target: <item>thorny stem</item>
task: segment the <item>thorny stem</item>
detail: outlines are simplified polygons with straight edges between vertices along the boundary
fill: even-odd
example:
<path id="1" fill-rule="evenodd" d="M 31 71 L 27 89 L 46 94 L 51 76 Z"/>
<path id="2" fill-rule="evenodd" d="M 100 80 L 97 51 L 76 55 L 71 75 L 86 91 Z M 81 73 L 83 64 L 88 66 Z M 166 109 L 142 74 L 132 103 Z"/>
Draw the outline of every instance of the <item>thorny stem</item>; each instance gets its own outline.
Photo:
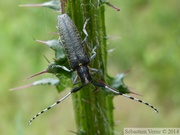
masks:
<path id="1" fill-rule="evenodd" d="M 104 10 L 104 6 L 99 6 L 98 0 L 61 0 L 62 14 L 68 12 L 71 17 L 75 23 L 81 35 L 83 40 L 85 36 L 82 30 L 83 29 L 83 25 L 86 19 L 90 18 L 86 28 L 89 36 L 87 40 L 87 44 L 85 46 L 90 57 L 93 46 L 100 45 L 97 49 L 97 55 L 95 59 L 90 63 L 90 67 L 98 69 L 100 72 L 100 74 L 94 74 L 92 75 L 104 81 L 106 77 L 106 54 L 107 56 L 106 47 L 106 36 L 105 23 Z M 112 97 L 107 95 L 107 93 L 102 89 L 93 87 L 92 85 L 88 85 L 76 93 L 72 94 L 74 107 L 75 115 L 77 130 L 77 135 L 113 135 L 113 128 L 114 124 L 113 119 L 113 110 Z M 95 91 L 98 89 L 97 93 Z"/>

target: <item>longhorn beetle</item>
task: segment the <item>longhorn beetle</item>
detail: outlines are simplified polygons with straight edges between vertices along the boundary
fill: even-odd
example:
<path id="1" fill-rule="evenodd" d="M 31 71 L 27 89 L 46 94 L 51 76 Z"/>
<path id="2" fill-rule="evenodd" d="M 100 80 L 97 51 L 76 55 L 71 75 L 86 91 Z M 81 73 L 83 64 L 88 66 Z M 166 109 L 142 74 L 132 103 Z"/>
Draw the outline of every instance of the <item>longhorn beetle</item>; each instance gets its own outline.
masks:
<path id="1" fill-rule="evenodd" d="M 74 23 L 71 19 L 68 14 L 63 14 L 58 16 L 58 27 L 60 35 L 60 39 L 59 40 L 60 44 L 62 44 L 65 50 L 66 54 L 68 58 L 71 69 L 69 69 L 63 66 L 59 65 L 55 65 L 56 68 L 60 68 L 68 72 L 71 72 L 76 71 L 78 76 L 79 77 L 81 81 L 81 85 L 72 89 L 69 93 L 59 100 L 50 106 L 43 110 L 37 114 L 29 121 L 29 125 L 31 124 L 33 120 L 43 113 L 50 109 L 64 100 L 73 93 L 78 91 L 86 85 L 89 84 L 107 89 L 115 94 L 124 96 L 125 97 L 136 101 L 144 104 L 152 108 L 155 112 L 159 112 L 158 111 L 155 107 L 150 104 L 146 102 L 128 95 L 122 93 L 117 91 L 100 80 L 95 79 L 99 81 L 94 83 L 92 75 L 90 74 L 90 70 L 93 71 L 97 71 L 96 69 L 90 68 L 88 66 L 90 62 L 91 61 L 95 58 L 96 54 L 95 49 L 96 51 L 97 46 L 94 47 L 92 51 L 93 55 L 89 58 L 87 54 L 83 45 L 88 36 L 88 35 L 85 29 L 88 20 L 87 19 L 83 27 L 83 30 L 86 36 L 83 42 L 78 31 Z M 76 76 L 72 82 L 76 82 L 77 78 L 77 76 Z"/>

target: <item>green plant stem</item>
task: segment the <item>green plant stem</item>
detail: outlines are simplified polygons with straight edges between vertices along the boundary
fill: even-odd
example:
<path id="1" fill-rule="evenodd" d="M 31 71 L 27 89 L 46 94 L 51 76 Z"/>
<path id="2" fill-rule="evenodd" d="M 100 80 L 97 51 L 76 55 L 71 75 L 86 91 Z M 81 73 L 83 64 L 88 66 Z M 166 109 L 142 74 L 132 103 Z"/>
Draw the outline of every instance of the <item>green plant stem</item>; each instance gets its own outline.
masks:
<path id="1" fill-rule="evenodd" d="M 96 58 L 90 63 L 90 67 L 98 69 L 100 73 L 93 74 L 92 76 L 100 79 L 104 81 L 106 77 L 106 59 L 107 55 L 106 48 L 106 34 L 105 25 L 104 6 L 99 6 L 98 0 L 61 0 L 63 12 L 61 13 L 68 12 L 71 17 L 75 23 L 81 35 L 82 39 L 86 36 L 85 35 L 82 30 L 83 29 L 83 25 L 86 19 L 90 18 L 86 28 L 89 36 L 88 37 L 86 48 L 89 55 L 92 55 L 92 50 L 94 46 L 99 45 L 96 51 L 97 53 Z M 73 94 L 73 98 L 74 110 L 77 128 L 77 135 L 113 135 L 113 128 L 114 124 L 113 119 L 113 108 L 112 97 L 107 95 L 104 89 L 99 88 L 95 88 L 95 87 L 89 84 L 79 91 Z"/>

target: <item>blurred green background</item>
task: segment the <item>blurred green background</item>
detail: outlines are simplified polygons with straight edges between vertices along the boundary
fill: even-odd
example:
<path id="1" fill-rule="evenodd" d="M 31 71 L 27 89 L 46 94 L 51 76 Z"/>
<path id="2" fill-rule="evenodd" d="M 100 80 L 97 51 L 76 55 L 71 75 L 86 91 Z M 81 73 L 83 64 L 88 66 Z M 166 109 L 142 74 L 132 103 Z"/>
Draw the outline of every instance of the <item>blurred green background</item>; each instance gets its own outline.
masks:
<path id="1" fill-rule="evenodd" d="M 131 69 L 124 81 L 133 91 L 143 95 L 138 97 L 152 104 L 159 109 L 158 115 L 152 110 L 144 105 L 135 102 L 119 96 L 114 98 L 114 106 L 115 130 L 117 134 L 122 133 L 123 128 L 132 127 L 180 127 L 180 71 L 180 4 L 180 0 L 108 0 L 113 4 L 122 10 L 118 12 L 106 5 L 106 25 L 108 40 L 108 49 L 114 49 L 114 51 L 109 53 L 108 58 L 108 73 L 113 76 Z M 42 134 L 46 135 L 63 134 L 73 134 L 68 131 L 76 131 L 75 126 L 72 103 L 71 98 L 69 98 L 55 108 L 39 117 L 31 126 L 26 125 L 29 119 L 38 112 L 65 95 L 70 90 L 68 89 L 58 94 L 54 87 L 46 86 L 39 86 L 22 90 L 10 92 L 9 89 L 15 87 L 27 84 L 44 77 L 53 77 L 49 74 L 37 77 L 32 80 L 22 81 L 29 76 L 45 69 L 48 64 L 43 55 L 52 60 L 54 56 L 53 52 L 47 47 L 35 42 L 33 38 L 45 40 L 56 38 L 58 36 L 49 34 L 56 31 L 56 20 L 58 13 L 48 9 L 42 8 L 21 8 L 17 5 L 31 2 L 29 1 L 21 0 L 15 1 L 5 0 L 7 1 L 0 1 L 0 40 L 1 44 L 0 55 L 0 121 L 0 135 L 28 135 L 32 134 L 37 135 Z M 30 3 L 39 3 L 44 1 L 34 0 Z"/>

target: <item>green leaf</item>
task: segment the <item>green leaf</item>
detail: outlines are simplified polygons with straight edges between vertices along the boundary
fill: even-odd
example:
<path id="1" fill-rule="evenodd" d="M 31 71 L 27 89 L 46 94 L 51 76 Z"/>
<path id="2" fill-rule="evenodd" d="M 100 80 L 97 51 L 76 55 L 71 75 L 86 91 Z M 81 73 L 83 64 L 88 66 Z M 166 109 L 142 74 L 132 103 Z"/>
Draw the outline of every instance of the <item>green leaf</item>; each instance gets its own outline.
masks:
<path id="1" fill-rule="evenodd" d="M 124 84 L 123 80 L 126 75 L 126 73 L 119 73 L 121 74 L 117 74 L 116 77 L 113 78 L 109 76 L 108 78 L 110 79 L 110 86 L 114 88 L 120 92 L 125 94 L 126 93 L 131 93 L 127 86 Z"/>
<path id="2" fill-rule="evenodd" d="M 54 85 L 57 86 L 55 85 L 59 85 L 60 82 L 59 79 L 47 78 L 43 78 L 43 79 L 33 82 L 33 83 L 18 87 L 10 89 L 11 90 L 18 90 L 31 87 L 33 86 L 42 85 L 52 85 L 50 86 Z"/>
<path id="3" fill-rule="evenodd" d="M 35 40 L 38 42 L 44 44 L 48 46 L 53 50 L 55 51 L 55 61 L 59 63 L 56 64 L 62 64 L 62 62 L 66 62 L 67 60 L 64 50 L 64 49 L 61 42 L 58 40 L 53 39 L 53 40 L 44 41 L 40 40 Z"/>
<path id="4" fill-rule="evenodd" d="M 25 4 L 19 6 L 21 7 L 45 7 L 58 11 L 60 11 L 61 4 L 59 0 L 52 0 L 50 1 L 38 4 Z"/>

